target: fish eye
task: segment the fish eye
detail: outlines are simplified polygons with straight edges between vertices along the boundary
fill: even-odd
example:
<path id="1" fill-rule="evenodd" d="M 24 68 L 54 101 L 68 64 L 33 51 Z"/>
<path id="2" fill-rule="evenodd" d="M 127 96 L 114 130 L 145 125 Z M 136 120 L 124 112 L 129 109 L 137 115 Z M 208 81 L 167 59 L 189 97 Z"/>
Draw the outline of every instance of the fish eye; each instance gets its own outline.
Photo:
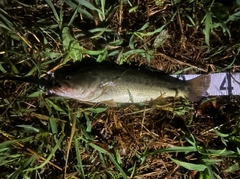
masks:
<path id="1" fill-rule="evenodd" d="M 72 79 L 71 78 L 71 76 L 66 76 L 65 78 L 68 80 Z"/>

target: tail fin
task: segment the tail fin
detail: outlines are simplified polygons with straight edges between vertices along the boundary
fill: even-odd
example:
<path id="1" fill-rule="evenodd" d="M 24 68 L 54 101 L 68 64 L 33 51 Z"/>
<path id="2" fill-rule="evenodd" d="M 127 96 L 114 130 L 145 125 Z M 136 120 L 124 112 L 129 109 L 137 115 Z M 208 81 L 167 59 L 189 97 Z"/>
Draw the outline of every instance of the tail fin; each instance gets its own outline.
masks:
<path id="1" fill-rule="evenodd" d="M 193 102 L 197 102 L 201 100 L 204 96 L 207 96 L 207 91 L 210 85 L 211 79 L 210 75 L 201 75 L 193 79 L 188 81 L 188 82 L 190 85 L 190 87 L 188 95 L 188 99 Z"/>

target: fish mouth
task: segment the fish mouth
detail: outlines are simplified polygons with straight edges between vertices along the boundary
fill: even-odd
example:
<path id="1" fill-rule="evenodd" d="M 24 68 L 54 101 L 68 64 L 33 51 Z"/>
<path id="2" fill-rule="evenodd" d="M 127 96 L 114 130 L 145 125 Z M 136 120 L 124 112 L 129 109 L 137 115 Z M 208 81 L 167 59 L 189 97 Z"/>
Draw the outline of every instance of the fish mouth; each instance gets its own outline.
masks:
<path id="1" fill-rule="evenodd" d="M 53 80 L 53 87 L 62 88 L 71 88 L 71 86 L 69 82 L 69 77 L 62 74 L 59 74 L 57 73 L 52 76 Z"/>
<path id="2" fill-rule="evenodd" d="M 57 79 L 53 77 L 52 78 L 52 84 L 50 88 L 48 90 L 49 93 L 56 94 L 64 94 L 68 92 L 71 88 L 71 85 L 66 81 L 61 79 Z"/>
<path id="3" fill-rule="evenodd" d="M 50 93 L 57 94 L 63 94 L 65 90 L 63 88 L 55 86 L 55 87 L 50 88 L 49 91 Z"/>

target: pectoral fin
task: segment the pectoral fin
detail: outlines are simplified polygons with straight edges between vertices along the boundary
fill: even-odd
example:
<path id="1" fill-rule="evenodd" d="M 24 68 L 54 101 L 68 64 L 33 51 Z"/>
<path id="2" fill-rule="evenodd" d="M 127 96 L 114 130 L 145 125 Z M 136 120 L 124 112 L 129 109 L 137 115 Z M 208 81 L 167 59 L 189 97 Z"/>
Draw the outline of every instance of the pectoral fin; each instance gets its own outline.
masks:
<path id="1" fill-rule="evenodd" d="M 109 100 L 105 101 L 100 102 L 104 104 L 105 104 L 110 107 L 117 107 L 117 103 L 113 100 Z"/>

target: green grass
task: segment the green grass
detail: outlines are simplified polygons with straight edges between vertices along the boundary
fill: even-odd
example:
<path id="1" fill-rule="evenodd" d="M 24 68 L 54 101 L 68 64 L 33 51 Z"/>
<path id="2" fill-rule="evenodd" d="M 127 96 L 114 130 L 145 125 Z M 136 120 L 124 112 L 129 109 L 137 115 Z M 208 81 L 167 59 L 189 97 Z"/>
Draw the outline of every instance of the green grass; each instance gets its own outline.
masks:
<path id="1" fill-rule="evenodd" d="M 44 90 L 34 85 L 9 81 L 0 81 L 0 178 L 130 178 L 197 178 L 201 179 L 216 178 L 238 178 L 240 166 L 239 97 L 208 99 L 200 104 L 195 104 L 195 110 L 189 101 L 179 101 L 162 105 L 143 106 L 139 105 L 124 105 L 114 108 L 97 105 L 82 104 L 77 101 L 58 97 L 47 97 Z M 114 62 L 120 65 L 125 63 L 146 66 L 169 73 L 204 73 L 234 71 L 239 71 L 240 31 L 240 10 L 239 1 L 203 1 L 161 0 L 140 2 L 131 0 L 110 1 L 100 0 L 91 1 L 83 0 L 50 1 L 46 0 L 30 4 L 26 1 L 9 2 L 0 7 L 0 76 L 8 75 L 31 76 L 38 78 L 46 78 L 46 74 L 54 71 L 66 65 L 73 64 L 89 57 L 99 62 L 107 60 Z M 216 106 L 209 101 L 217 102 Z"/>

